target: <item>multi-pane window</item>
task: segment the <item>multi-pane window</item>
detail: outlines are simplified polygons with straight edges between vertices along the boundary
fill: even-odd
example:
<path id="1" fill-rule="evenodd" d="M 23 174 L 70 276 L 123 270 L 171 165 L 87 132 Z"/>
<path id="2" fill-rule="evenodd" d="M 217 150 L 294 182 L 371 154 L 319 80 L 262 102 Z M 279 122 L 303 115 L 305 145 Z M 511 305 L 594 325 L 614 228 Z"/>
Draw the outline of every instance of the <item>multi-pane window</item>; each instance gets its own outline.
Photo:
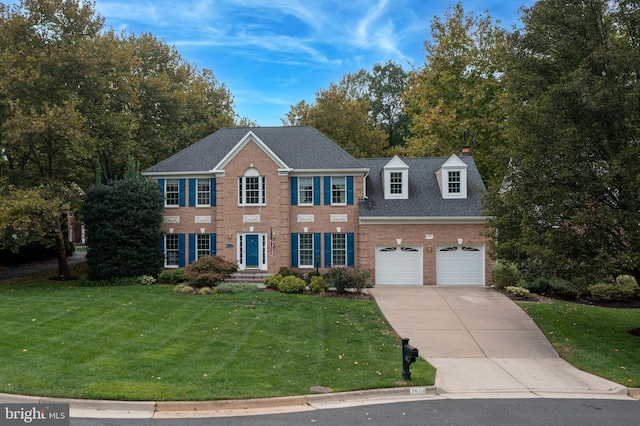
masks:
<path id="1" fill-rule="evenodd" d="M 165 237 L 165 267 L 179 267 L 179 239 L 177 234 L 166 234 Z"/>
<path id="2" fill-rule="evenodd" d="M 346 177 L 331 177 L 331 194 L 332 204 L 346 204 Z"/>
<path id="3" fill-rule="evenodd" d="M 451 194 L 459 194 L 461 191 L 461 171 L 449 171 L 448 174 L 448 192 Z"/>
<path id="4" fill-rule="evenodd" d="M 305 233 L 303 234 L 299 234 L 299 267 L 314 267 L 314 255 L 313 238 L 313 234 Z"/>
<path id="5" fill-rule="evenodd" d="M 347 266 L 347 255 L 346 238 L 346 234 L 342 233 L 337 233 L 332 235 L 332 260 L 333 266 Z"/>
<path id="6" fill-rule="evenodd" d="M 197 179 L 197 206 L 209 206 L 211 201 L 211 194 L 210 179 Z"/>
<path id="7" fill-rule="evenodd" d="M 165 206 L 179 206 L 179 179 L 167 179 L 165 182 Z"/>
<path id="8" fill-rule="evenodd" d="M 390 193 L 393 194 L 402 194 L 403 192 L 403 183 L 402 179 L 403 173 L 401 172 L 390 172 Z"/>
<path id="9" fill-rule="evenodd" d="M 243 176 L 239 178 L 239 205 L 262 205 L 266 204 L 266 178 L 263 176 Z"/>
<path id="10" fill-rule="evenodd" d="M 298 182 L 299 192 L 299 205 L 313 205 L 313 177 L 300 177 Z"/>
<path id="11" fill-rule="evenodd" d="M 196 259 L 199 259 L 200 257 L 210 255 L 210 242 L 211 242 L 209 234 L 196 234 Z"/>

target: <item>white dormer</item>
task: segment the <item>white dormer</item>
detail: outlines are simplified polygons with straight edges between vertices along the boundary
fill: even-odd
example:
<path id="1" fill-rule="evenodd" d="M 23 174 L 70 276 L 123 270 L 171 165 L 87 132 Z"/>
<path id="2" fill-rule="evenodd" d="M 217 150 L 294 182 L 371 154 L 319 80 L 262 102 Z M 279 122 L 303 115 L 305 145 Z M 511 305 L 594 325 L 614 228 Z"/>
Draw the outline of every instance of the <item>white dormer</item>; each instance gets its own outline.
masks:
<path id="1" fill-rule="evenodd" d="M 444 199 L 467 199 L 467 165 L 457 156 L 454 153 L 441 167 L 436 173 L 440 187 L 442 195 Z"/>
<path id="2" fill-rule="evenodd" d="M 396 155 L 383 167 L 383 179 L 385 199 L 408 199 L 408 165 L 404 162 Z"/>

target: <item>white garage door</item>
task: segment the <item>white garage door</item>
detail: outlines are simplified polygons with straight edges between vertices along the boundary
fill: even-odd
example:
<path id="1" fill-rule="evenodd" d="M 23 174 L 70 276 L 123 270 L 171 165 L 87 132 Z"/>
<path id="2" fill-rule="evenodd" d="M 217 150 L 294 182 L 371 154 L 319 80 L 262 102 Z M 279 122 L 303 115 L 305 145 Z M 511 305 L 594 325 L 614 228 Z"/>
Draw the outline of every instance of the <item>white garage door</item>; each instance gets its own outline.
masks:
<path id="1" fill-rule="evenodd" d="M 376 246 L 375 271 L 375 281 L 376 285 L 423 285 L 423 265 L 422 246 Z"/>
<path id="2" fill-rule="evenodd" d="M 484 285 L 484 246 L 450 246 L 448 247 L 439 247 L 437 252 L 436 261 L 436 284 L 441 285 Z"/>

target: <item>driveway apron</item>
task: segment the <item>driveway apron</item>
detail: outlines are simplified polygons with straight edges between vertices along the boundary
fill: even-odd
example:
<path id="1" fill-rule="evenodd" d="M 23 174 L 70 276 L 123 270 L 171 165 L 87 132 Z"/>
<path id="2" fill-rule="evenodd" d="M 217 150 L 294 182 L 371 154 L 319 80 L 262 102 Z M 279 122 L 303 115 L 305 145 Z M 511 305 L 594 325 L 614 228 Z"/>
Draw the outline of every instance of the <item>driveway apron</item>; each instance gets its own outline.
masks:
<path id="1" fill-rule="evenodd" d="M 375 287 L 371 291 L 384 315 L 399 335 L 410 339 L 410 344 L 419 349 L 419 354 L 437 369 L 435 384 L 437 394 L 464 397 L 490 396 L 531 397 L 549 397 L 628 398 L 626 387 L 579 370 L 562 359 L 530 317 L 506 296 L 492 289 L 483 287 L 389 287 Z"/>

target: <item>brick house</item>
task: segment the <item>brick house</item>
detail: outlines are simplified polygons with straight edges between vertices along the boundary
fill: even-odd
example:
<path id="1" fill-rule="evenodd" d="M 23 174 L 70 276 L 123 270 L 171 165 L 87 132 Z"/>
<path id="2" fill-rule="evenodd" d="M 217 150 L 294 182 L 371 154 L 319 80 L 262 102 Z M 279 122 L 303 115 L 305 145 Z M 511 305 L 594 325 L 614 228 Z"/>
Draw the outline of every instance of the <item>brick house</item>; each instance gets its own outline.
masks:
<path id="1" fill-rule="evenodd" d="M 356 159 L 312 127 L 257 127 L 221 129 L 145 171 L 143 175 L 158 182 L 165 201 L 163 219 L 165 268 L 186 266 L 205 254 L 217 255 L 238 264 L 240 270 L 275 274 L 282 266 L 308 271 L 336 266 L 355 266 L 371 270 L 375 285 L 489 285 L 492 263 L 486 254 L 485 219 L 481 213 L 480 195 L 485 189 L 472 157 L 463 155 L 446 158 L 426 158 Z"/>

